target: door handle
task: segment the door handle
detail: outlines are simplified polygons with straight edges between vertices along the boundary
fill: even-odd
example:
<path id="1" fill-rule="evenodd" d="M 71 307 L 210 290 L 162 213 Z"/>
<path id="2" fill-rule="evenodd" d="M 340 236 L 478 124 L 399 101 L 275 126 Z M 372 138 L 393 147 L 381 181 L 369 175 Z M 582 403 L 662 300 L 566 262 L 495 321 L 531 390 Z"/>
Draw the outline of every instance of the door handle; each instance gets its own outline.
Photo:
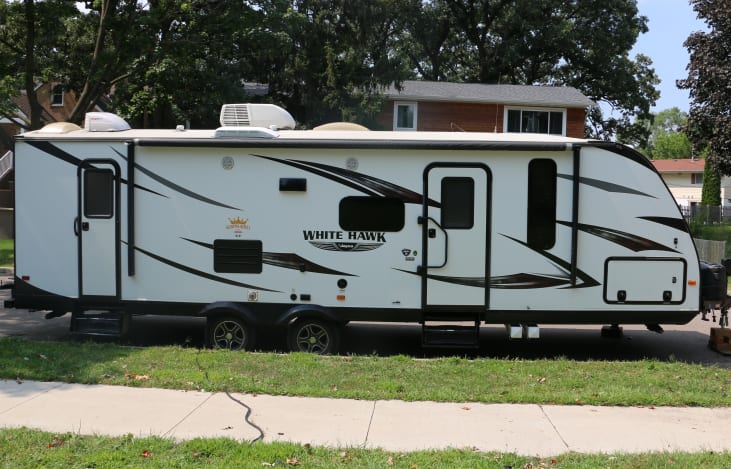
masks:
<path id="1" fill-rule="evenodd" d="M 74 232 L 76 236 L 79 236 L 79 219 L 77 216 L 74 220 Z M 81 230 L 84 231 L 89 231 L 90 227 L 89 222 L 82 222 L 80 225 Z"/>

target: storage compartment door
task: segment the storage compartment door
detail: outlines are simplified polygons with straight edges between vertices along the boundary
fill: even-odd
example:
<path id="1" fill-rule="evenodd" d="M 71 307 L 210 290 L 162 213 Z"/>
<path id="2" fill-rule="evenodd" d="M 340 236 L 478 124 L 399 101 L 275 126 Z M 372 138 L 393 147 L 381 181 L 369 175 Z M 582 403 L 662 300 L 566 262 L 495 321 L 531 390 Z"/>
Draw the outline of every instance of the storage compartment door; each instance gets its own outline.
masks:
<path id="1" fill-rule="evenodd" d="M 678 258 L 608 258 L 605 265 L 605 281 L 604 298 L 605 302 L 613 304 L 679 304 L 684 302 L 685 298 L 686 272 L 686 263 L 684 259 Z"/>

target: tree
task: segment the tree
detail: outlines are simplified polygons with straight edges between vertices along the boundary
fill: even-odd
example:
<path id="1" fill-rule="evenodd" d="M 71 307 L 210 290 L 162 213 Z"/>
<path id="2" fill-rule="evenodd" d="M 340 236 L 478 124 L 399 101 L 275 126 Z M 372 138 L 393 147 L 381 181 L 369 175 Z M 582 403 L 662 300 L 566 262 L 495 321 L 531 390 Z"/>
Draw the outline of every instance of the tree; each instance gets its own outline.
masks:
<path id="1" fill-rule="evenodd" d="M 692 156 L 691 145 L 685 131 L 688 121 L 688 115 L 676 107 L 663 110 L 654 115 L 648 120 L 642 121 L 640 125 L 646 125 L 649 129 L 649 137 L 644 145 L 640 145 L 640 150 L 647 156 L 652 159 L 690 158 Z"/>
<path id="2" fill-rule="evenodd" d="M 684 43 L 690 54 L 690 61 L 687 67 L 688 77 L 677 82 L 678 87 L 689 90 L 691 101 L 688 130 L 689 137 L 696 151 L 708 147 L 707 163 L 722 175 L 731 175 L 731 86 L 731 18 L 728 0 L 691 0 L 694 10 L 708 25 L 709 30 L 692 33 Z"/>
<path id="3" fill-rule="evenodd" d="M 43 123 L 41 117 L 42 109 L 35 92 L 38 79 L 47 80 L 58 78 L 55 72 L 61 64 L 63 60 L 56 47 L 62 42 L 66 32 L 66 23 L 79 13 L 73 3 L 61 0 L 40 2 L 25 0 L 21 2 L 0 2 L 0 114 L 25 129 L 38 129 Z M 18 116 L 16 103 L 11 99 L 17 96 L 21 90 L 27 96 L 30 112 L 26 118 Z M 5 143 L 9 143 L 12 139 L 2 131 L 2 137 Z"/>
<path id="4" fill-rule="evenodd" d="M 631 60 L 629 53 L 639 34 L 647 31 L 647 18 L 639 16 L 635 0 L 608 1 L 602 0 L 537 0 L 529 2 L 517 2 L 513 0 L 433 0 L 422 4 L 419 18 L 408 21 L 410 41 L 419 41 L 418 47 L 406 42 L 400 46 L 419 74 L 429 79 L 489 83 L 573 86 L 595 101 L 606 103 L 620 115 L 606 119 L 599 107 L 590 110 L 587 135 L 600 138 L 610 138 L 622 130 L 627 138 L 640 139 L 646 136 L 646 129 L 633 123 L 634 118 L 646 118 L 659 95 L 655 87 L 659 81 L 652 68 L 650 59 L 641 55 Z M 423 33 L 426 24 L 426 31 L 436 31 L 434 36 Z"/>
<path id="5" fill-rule="evenodd" d="M 36 129 L 43 125 L 42 110 L 35 92 L 36 86 L 41 82 L 55 81 L 63 83 L 67 90 L 77 92 L 77 102 L 69 120 L 76 122 L 106 94 L 126 71 L 128 63 L 135 54 L 134 37 L 130 32 L 142 10 L 135 0 L 98 0 L 86 2 L 91 9 L 86 12 L 79 11 L 75 3 L 64 0 L 23 0 L 22 2 L 8 1 L 0 2 L 0 114 L 26 130 Z M 22 93 L 29 102 L 30 114 L 25 118 L 19 117 L 14 99 Z M 8 143 L 11 138 L 3 133 L 1 137 Z"/>
<path id="6" fill-rule="evenodd" d="M 721 177 L 716 169 L 706 161 L 704 168 L 703 183 L 701 198 L 701 205 L 708 206 L 712 206 L 716 207 L 721 205 L 721 199 L 720 195 L 721 191 Z"/>

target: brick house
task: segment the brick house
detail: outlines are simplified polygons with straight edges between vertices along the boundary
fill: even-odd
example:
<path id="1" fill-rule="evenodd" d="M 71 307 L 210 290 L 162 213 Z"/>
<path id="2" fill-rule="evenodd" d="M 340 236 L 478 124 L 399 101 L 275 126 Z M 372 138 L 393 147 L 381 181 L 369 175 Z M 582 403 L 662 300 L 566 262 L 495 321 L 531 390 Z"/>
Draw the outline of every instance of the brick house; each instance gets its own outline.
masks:
<path id="1" fill-rule="evenodd" d="M 386 103 L 384 109 L 377 117 L 378 128 L 384 130 L 443 131 L 518 132 L 545 133 L 580 138 L 584 138 L 587 110 L 597 104 L 572 87 L 474 84 L 420 81 L 404 81 L 401 90 L 391 87 L 384 92 Z"/>

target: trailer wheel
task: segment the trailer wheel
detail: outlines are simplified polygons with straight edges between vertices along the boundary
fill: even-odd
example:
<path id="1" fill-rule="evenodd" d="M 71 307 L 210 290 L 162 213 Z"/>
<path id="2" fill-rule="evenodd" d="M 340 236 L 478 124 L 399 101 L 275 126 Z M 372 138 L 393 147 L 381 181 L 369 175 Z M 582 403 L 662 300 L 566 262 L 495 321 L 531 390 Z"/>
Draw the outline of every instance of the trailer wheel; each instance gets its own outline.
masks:
<path id="1" fill-rule="evenodd" d="M 230 316 L 221 316 L 217 317 L 208 318 L 206 339 L 208 346 L 215 349 L 238 350 L 251 350 L 254 340 L 253 329 L 241 318 Z"/>
<path id="2" fill-rule="evenodd" d="M 306 318 L 298 320 L 291 325 L 288 331 L 288 346 L 291 352 L 306 352 L 321 355 L 325 355 L 335 353 L 338 349 L 339 335 L 336 327 L 333 323 L 317 319 Z"/>

